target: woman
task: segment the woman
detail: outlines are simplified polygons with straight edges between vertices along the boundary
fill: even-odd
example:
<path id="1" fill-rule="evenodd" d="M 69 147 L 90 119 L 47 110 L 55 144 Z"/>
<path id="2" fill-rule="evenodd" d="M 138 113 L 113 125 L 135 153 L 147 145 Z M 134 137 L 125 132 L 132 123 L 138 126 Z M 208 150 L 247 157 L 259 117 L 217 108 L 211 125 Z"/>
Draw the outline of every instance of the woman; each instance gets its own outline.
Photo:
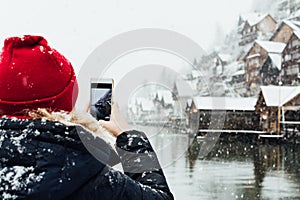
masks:
<path id="1" fill-rule="evenodd" d="M 2 50 L 0 64 L 0 178 L 0 199 L 119 199 L 173 199 L 162 170 L 155 154 L 145 134 L 134 130 L 128 130 L 125 122 L 114 106 L 110 122 L 100 121 L 101 125 L 116 137 L 116 148 L 110 147 L 108 137 L 95 119 L 87 114 L 79 115 L 72 112 L 78 93 L 78 88 L 73 68 L 66 58 L 48 45 L 44 37 L 27 35 L 21 38 L 15 37 L 6 39 Z M 120 161 L 123 167 L 124 173 L 112 169 L 109 165 L 113 165 Z"/>

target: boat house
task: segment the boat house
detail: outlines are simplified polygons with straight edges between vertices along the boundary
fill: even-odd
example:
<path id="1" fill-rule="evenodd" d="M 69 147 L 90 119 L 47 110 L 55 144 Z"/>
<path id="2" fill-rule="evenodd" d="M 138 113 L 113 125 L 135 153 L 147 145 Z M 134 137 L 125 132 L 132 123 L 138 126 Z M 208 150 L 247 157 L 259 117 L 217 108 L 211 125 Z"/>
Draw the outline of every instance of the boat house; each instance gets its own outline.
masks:
<path id="1" fill-rule="evenodd" d="M 260 115 L 259 124 L 261 129 L 269 133 L 274 133 L 281 134 L 281 131 L 291 129 L 300 131 L 300 86 L 261 86 L 261 89 L 255 108 L 256 113 Z"/>
<path id="2" fill-rule="evenodd" d="M 199 130 L 213 130 L 211 129 L 220 130 L 229 130 L 227 131 L 236 130 L 257 130 L 256 124 L 258 124 L 259 117 L 255 112 L 255 104 L 257 100 L 256 98 L 243 98 L 221 97 L 194 97 L 192 101 L 191 107 L 189 110 L 189 118 L 190 123 L 193 123 L 191 119 L 194 119 L 193 116 L 197 115 L 199 120 Z"/>

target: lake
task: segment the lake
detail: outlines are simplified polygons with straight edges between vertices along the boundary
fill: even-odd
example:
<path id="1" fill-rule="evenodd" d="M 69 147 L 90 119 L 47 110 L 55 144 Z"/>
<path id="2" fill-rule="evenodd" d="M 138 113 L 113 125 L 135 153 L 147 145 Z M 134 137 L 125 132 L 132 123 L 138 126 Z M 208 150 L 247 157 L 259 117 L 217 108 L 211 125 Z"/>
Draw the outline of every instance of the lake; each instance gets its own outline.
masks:
<path id="1" fill-rule="evenodd" d="M 201 141 L 198 143 L 191 138 L 184 134 L 177 134 L 169 130 L 159 130 L 151 134 L 151 128 L 144 131 L 148 133 L 150 140 L 156 151 L 165 173 L 171 189 L 176 199 L 189 199 L 187 200 L 209 199 L 300 199 L 300 145 L 278 145 L 252 144 L 236 141 L 229 141 L 216 138 L 208 147 Z M 189 152 L 187 147 L 191 147 Z"/>

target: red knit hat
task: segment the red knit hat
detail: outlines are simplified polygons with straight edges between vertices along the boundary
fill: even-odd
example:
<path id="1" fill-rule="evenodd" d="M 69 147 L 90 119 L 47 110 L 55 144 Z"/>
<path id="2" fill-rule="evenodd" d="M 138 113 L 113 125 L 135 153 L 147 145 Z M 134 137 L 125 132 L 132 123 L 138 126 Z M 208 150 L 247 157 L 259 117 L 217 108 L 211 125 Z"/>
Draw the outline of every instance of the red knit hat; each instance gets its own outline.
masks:
<path id="1" fill-rule="evenodd" d="M 70 62 L 62 55 L 54 49 L 51 48 L 43 37 L 39 36 L 34 36 L 26 35 L 22 38 L 16 37 L 12 37 L 5 40 L 1 55 L 0 56 L 0 114 L 6 114 L 10 115 L 22 112 L 25 109 L 47 108 L 51 110 L 60 110 L 71 111 L 76 101 L 78 93 L 78 86 L 73 68 Z"/>

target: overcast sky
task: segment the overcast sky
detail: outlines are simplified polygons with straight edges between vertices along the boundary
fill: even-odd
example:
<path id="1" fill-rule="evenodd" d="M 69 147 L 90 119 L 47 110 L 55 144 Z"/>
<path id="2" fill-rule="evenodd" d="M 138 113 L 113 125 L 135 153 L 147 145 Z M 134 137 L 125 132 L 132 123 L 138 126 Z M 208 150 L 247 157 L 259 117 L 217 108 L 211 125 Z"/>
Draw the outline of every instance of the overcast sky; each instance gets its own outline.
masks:
<path id="1" fill-rule="evenodd" d="M 45 36 L 51 46 L 63 53 L 73 64 L 77 71 L 81 66 L 89 54 L 99 45 L 113 36 L 123 32 L 141 28 L 160 28 L 173 30 L 185 35 L 192 39 L 202 46 L 205 50 L 209 50 L 217 40 L 216 31 L 217 29 L 225 34 L 235 25 L 239 14 L 249 11 L 252 7 L 253 0 L 190 0 L 186 1 L 180 0 L 154 0 L 150 1 L 138 0 L 109 0 L 105 1 L 101 0 L 56 0 L 49 1 L 31 0 L 22 1 L 10 0 L 0 2 L 0 20 L 1 27 L 0 36 L 2 47 L 4 38 L 15 35 L 32 34 L 37 34 Z"/>

